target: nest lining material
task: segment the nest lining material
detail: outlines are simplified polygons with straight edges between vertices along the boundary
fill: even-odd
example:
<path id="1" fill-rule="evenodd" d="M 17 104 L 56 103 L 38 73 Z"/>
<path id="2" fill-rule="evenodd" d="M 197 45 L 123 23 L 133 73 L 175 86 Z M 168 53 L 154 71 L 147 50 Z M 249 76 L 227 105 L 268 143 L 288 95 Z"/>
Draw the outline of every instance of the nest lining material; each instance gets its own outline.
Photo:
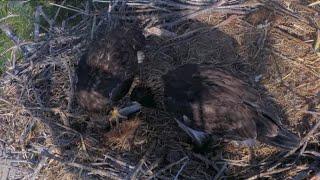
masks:
<path id="1" fill-rule="evenodd" d="M 154 91 L 158 93 L 160 103 L 162 88 L 160 77 L 169 70 L 186 63 L 209 63 L 228 70 L 254 84 L 259 80 L 264 87 L 257 86 L 270 101 L 278 104 L 274 109 L 288 125 L 303 137 L 308 137 L 308 145 L 301 151 L 304 155 L 294 161 L 297 155 L 285 156 L 270 146 L 262 145 L 255 148 L 257 167 L 248 161 L 248 149 L 222 143 L 209 146 L 209 150 L 204 155 L 197 152 L 186 135 L 180 130 L 169 115 L 160 110 L 143 109 L 140 115 L 121 125 L 120 131 L 103 129 L 103 116 L 89 114 L 79 107 L 74 97 L 74 85 L 77 80 L 74 70 L 81 56 L 86 50 L 91 41 L 88 37 L 98 37 L 108 32 L 102 32 L 120 19 L 129 19 L 136 16 L 126 14 L 125 8 L 114 8 L 120 12 L 112 16 L 97 16 L 94 23 L 99 27 L 92 27 L 94 19 L 85 17 L 78 25 L 68 27 L 56 26 L 49 39 L 36 43 L 37 50 L 25 60 L 9 64 L 1 79 L 0 116 L 0 132 L 1 148 L 6 150 L 5 156 L 0 156 L 0 164 L 4 158 L 12 170 L 9 177 L 41 177 L 69 179 L 78 179 L 79 169 L 85 170 L 79 177 L 84 178 L 100 178 L 119 179 L 128 178 L 135 179 L 168 178 L 205 179 L 209 177 L 249 177 L 253 179 L 264 177 L 284 178 L 297 176 L 304 172 L 316 173 L 316 161 L 319 141 L 316 126 L 319 108 L 319 99 L 316 94 L 320 92 L 320 65 L 319 56 L 314 52 L 312 44 L 305 41 L 312 39 L 317 27 L 308 21 L 308 16 L 320 10 L 295 1 L 288 6 L 295 9 L 293 15 L 284 4 L 287 2 L 261 1 L 265 6 L 254 6 L 254 1 L 247 1 L 243 4 L 216 4 L 220 9 L 211 8 L 206 14 L 188 15 L 189 11 L 198 12 L 197 6 L 187 3 L 180 6 L 174 1 L 170 1 L 164 6 L 160 3 L 152 6 L 139 1 L 137 6 L 127 9 L 133 12 L 147 6 L 149 8 L 160 7 L 166 10 L 179 9 L 180 14 L 175 16 L 161 12 L 144 14 L 138 18 L 143 22 L 148 22 L 146 28 L 155 28 L 164 34 L 149 35 L 144 67 L 145 83 L 151 84 Z M 127 6 L 132 7 L 134 3 L 127 2 Z M 148 21 L 149 16 L 153 16 L 153 21 Z"/>

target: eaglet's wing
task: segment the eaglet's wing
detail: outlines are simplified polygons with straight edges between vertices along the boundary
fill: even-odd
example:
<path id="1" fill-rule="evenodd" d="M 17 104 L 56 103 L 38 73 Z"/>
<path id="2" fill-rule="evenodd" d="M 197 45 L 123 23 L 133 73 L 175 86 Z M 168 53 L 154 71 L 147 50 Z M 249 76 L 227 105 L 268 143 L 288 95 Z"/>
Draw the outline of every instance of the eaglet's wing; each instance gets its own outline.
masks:
<path id="1" fill-rule="evenodd" d="M 191 120 L 190 126 L 197 130 L 202 130 L 208 133 L 213 133 L 227 138 L 243 140 L 257 137 L 257 128 L 255 120 L 259 114 L 251 107 L 245 104 L 244 101 L 255 102 L 259 101 L 259 97 L 255 91 L 251 89 L 248 89 L 245 83 L 217 69 L 213 71 L 210 67 L 188 64 L 177 69 L 173 72 L 169 72 L 164 78 L 166 102 L 168 109 L 176 114 L 188 116 Z M 270 132 L 275 131 L 271 127 Z"/>

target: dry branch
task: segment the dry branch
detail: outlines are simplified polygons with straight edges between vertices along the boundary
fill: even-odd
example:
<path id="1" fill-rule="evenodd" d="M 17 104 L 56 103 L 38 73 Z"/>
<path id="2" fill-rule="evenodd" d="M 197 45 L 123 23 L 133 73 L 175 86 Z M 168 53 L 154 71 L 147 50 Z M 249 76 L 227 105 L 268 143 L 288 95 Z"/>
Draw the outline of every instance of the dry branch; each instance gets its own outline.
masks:
<path id="1" fill-rule="evenodd" d="M 26 45 L 22 45 L 22 43 L 23 41 L 15 34 L 10 26 L 6 24 L 0 24 L 0 28 L 14 44 L 20 48 L 25 57 L 27 57 L 31 52 L 32 54 L 33 49 L 30 46 Z"/>
<path id="2" fill-rule="evenodd" d="M 175 166 L 185 161 L 187 161 L 190 159 L 186 156 L 184 157 L 179 160 L 168 165 L 162 169 L 161 168 L 158 172 L 151 176 L 147 178 L 149 180 L 155 178 L 161 174 L 162 173 L 166 171 L 167 170 L 168 170 L 174 166 Z"/>
<path id="3" fill-rule="evenodd" d="M 145 154 L 140 160 L 130 176 L 130 178 L 128 179 L 135 180 L 136 180 L 138 176 L 139 173 L 142 169 L 143 164 L 146 162 L 148 156 L 151 154 L 155 147 L 156 143 L 154 142 L 150 147 Z"/>

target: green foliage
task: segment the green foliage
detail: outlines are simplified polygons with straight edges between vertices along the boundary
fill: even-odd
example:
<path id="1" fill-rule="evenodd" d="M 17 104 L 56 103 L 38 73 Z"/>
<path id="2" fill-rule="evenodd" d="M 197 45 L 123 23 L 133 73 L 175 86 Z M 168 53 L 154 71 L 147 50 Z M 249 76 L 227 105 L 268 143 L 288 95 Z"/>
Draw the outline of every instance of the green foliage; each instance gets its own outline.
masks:
<path id="1" fill-rule="evenodd" d="M 48 4 L 51 3 L 55 3 L 55 1 L 41 0 L 20 1 L 14 0 L 10 1 L 6 0 L 0 0 L 0 23 L 6 23 L 10 25 L 14 29 L 16 34 L 24 40 L 27 41 L 33 39 L 33 31 L 34 13 L 37 6 L 41 5 L 43 8 L 43 10 L 49 18 L 54 17 L 57 11 L 58 7 Z M 9 59 L 11 55 L 11 51 L 4 53 L 5 51 L 14 46 L 13 42 L 3 33 L 0 30 L 0 75 L 4 63 Z M 62 20 L 75 14 L 75 12 L 61 8 L 59 15 L 57 18 L 57 22 L 61 22 Z M 75 7 L 84 8 L 79 6 L 85 1 L 81 0 L 67 0 L 67 4 Z M 39 18 L 42 20 L 40 22 L 42 27 L 48 27 L 48 23 L 43 20 L 43 18 Z M 16 15 L 18 16 L 6 18 L 10 15 Z M 44 31 L 42 28 L 42 32 Z"/>
<path id="2" fill-rule="evenodd" d="M 21 37 L 26 40 L 30 40 L 32 36 L 31 32 L 32 26 L 32 20 L 33 8 L 28 4 L 22 4 L 18 1 L 1 1 L 0 4 L 0 19 L 7 18 L 3 20 L 0 23 L 6 23 L 13 27 L 14 28 L 16 33 Z M 10 57 L 10 51 L 6 53 L 3 52 L 14 45 L 11 41 L 5 34 L 1 32 L 0 35 L 0 56 L 0 72 L 2 68 L 5 61 Z M 5 18 L 10 15 L 18 15 L 14 17 Z"/>

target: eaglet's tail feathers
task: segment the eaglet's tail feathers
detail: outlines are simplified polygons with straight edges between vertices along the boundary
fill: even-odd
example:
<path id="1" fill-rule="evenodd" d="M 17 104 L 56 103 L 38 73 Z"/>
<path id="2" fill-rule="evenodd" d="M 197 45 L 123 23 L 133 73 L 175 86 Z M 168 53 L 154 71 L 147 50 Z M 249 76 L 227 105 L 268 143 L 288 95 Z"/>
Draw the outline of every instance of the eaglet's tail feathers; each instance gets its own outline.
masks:
<path id="1" fill-rule="evenodd" d="M 277 135 L 272 137 L 268 136 L 262 136 L 258 137 L 258 141 L 265 143 L 269 145 L 284 149 L 285 150 L 291 150 L 298 147 L 300 144 L 300 138 L 296 135 L 284 128 L 280 128 L 277 134 Z M 209 134 L 204 132 L 195 130 L 189 127 L 185 124 L 187 122 L 183 122 L 175 118 L 175 120 L 181 129 L 183 129 L 197 144 L 201 145 L 206 140 L 209 135 Z"/>
<path id="2" fill-rule="evenodd" d="M 285 150 L 291 150 L 298 147 L 300 144 L 300 138 L 296 135 L 292 133 L 285 129 L 280 129 L 277 135 L 273 137 L 260 137 L 259 140 L 260 141 L 273 146 L 281 148 Z"/>
<path id="3" fill-rule="evenodd" d="M 196 143 L 200 145 L 204 143 L 202 142 L 207 138 L 209 134 L 208 134 L 204 132 L 198 131 L 191 128 L 190 128 L 184 124 L 184 123 L 179 120 L 175 118 L 175 120 L 181 129 L 182 129 L 191 137 L 192 137 L 193 140 L 197 142 Z"/>

